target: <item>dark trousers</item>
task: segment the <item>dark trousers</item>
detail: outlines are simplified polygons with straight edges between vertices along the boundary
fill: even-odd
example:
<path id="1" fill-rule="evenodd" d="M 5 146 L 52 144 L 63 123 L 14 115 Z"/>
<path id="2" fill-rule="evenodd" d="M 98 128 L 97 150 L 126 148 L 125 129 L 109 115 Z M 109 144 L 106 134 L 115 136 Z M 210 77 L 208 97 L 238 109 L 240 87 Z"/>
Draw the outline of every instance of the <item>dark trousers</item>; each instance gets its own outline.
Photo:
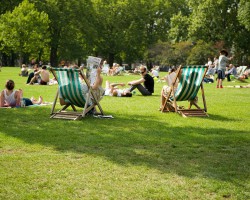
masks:
<path id="1" fill-rule="evenodd" d="M 231 81 L 230 75 L 232 74 L 227 74 L 227 81 Z"/>
<path id="2" fill-rule="evenodd" d="M 153 94 L 150 92 L 144 87 L 140 84 L 136 84 L 138 85 L 132 85 L 130 89 L 128 90 L 131 92 L 135 89 L 137 88 L 141 93 L 143 96 L 148 96 Z"/>
<path id="3" fill-rule="evenodd" d="M 26 98 L 22 98 L 25 102 L 25 106 L 28 106 L 33 105 L 32 101 L 30 99 Z"/>
<path id="4" fill-rule="evenodd" d="M 34 72 L 31 72 L 28 77 L 27 80 L 26 84 L 29 84 L 31 80 L 34 76 Z"/>

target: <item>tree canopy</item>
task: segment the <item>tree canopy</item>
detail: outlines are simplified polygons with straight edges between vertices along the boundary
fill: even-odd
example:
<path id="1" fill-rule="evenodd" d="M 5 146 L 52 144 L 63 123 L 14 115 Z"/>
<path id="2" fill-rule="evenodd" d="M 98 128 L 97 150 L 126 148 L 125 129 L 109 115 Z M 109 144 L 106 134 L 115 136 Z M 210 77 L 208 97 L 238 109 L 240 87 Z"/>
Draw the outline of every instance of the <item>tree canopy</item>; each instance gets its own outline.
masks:
<path id="1" fill-rule="evenodd" d="M 1 44 L 0 42 L 0 47 L 3 52 L 8 53 L 11 51 L 16 52 L 20 55 L 21 59 L 23 58 L 24 54 L 28 54 L 32 55 L 33 52 L 39 52 L 45 47 L 46 47 L 49 41 L 49 35 L 47 31 L 49 26 L 48 15 L 44 12 L 39 12 L 35 9 L 34 4 L 29 3 L 27 0 L 24 0 L 19 6 L 14 8 L 12 12 L 8 11 L 1 16 L 0 23 L 0 31 L 1 33 L 0 38 Z"/>
<path id="2" fill-rule="evenodd" d="M 131 63 L 135 62 L 156 63 L 163 65 L 191 64 L 200 64 L 205 61 L 210 54 L 216 54 L 221 48 L 225 48 L 236 57 L 237 64 L 248 64 L 250 57 L 250 17 L 250 3 L 246 0 L 175 0 L 155 0 L 151 1 L 141 0 L 47 0 L 2 0 L 0 4 L 0 58 L 3 63 L 3 57 L 14 57 L 10 54 L 18 55 L 26 63 L 32 58 L 51 62 L 54 67 L 62 60 L 81 62 L 86 60 L 87 55 L 100 56 L 107 59 L 110 64 L 114 62 L 121 62 Z"/>

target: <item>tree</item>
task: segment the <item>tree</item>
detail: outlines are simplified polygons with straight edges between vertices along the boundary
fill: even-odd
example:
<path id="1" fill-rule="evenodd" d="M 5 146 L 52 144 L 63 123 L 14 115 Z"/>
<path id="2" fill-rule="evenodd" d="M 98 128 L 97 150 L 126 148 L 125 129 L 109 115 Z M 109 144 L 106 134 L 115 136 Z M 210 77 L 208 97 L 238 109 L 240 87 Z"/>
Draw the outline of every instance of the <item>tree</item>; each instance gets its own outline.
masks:
<path id="1" fill-rule="evenodd" d="M 95 42 L 96 46 L 95 50 L 108 58 L 110 64 L 112 64 L 114 60 L 125 60 L 126 62 L 130 62 L 143 59 L 148 60 L 144 56 L 144 52 L 152 45 L 160 39 L 164 41 L 167 39 L 167 32 L 170 26 L 170 21 L 171 15 L 174 11 L 174 7 L 169 1 L 159 0 L 155 1 L 133 0 L 114 0 L 110 1 L 104 0 L 94 0 L 94 4 L 96 12 L 96 27 L 98 30 L 98 36 Z"/>
<path id="2" fill-rule="evenodd" d="M 168 42 L 164 42 L 160 41 L 159 42 L 151 47 L 149 51 L 149 57 L 153 62 L 158 64 L 162 66 L 176 66 L 188 64 L 186 61 L 189 55 L 192 46 L 191 42 L 185 42 L 187 41 L 172 44 Z"/>
<path id="3" fill-rule="evenodd" d="M 240 1 L 238 16 L 239 21 L 245 26 L 248 31 L 250 31 L 250 16 L 249 18 L 250 14 L 250 2 L 246 0 L 244 0 Z"/>
<path id="4" fill-rule="evenodd" d="M 249 45 L 244 45 L 250 40 L 249 31 L 243 26 L 242 26 L 238 20 L 237 16 L 241 19 L 243 23 L 247 23 L 249 17 L 246 17 L 247 12 L 248 1 L 242 0 L 230 0 L 226 1 L 222 0 L 205 0 L 201 1 L 195 0 L 190 0 L 189 3 L 190 9 L 192 10 L 192 14 L 190 15 L 189 38 L 195 41 L 202 40 L 207 43 L 211 42 L 215 43 L 219 41 L 223 41 L 225 45 L 224 48 L 231 50 L 234 46 L 234 50 L 242 53 L 249 54 Z M 235 59 L 239 60 L 239 57 Z M 240 63 L 243 61 L 239 61 Z"/>
<path id="5" fill-rule="evenodd" d="M 91 0 L 70 0 L 72 1 L 64 0 L 32 0 L 35 4 L 37 9 L 47 13 L 49 17 L 50 22 L 49 27 L 49 31 L 51 36 L 51 40 L 49 44 L 50 48 L 50 61 L 53 66 L 57 66 L 60 59 L 64 59 L 71 61 L 84 59 L 90 50 L 93 45 L 93 38 L 95 38 L 95 31 L 93 27 L 93 22 L 95 18 L 93 11 Z"/>
<path id="6" fill-rule="evenodd" d="M 2 33 L 0 37 L 1 44 L 0 49 L 6 51 L 6 50 L 11 51 L 18 52 L 20 59 L 20 65 L 23 61 L 24 54 L 29 54 L 33 52 L 39 53 L 39 51 L 45 47 L 49 41 L 48 26 L 49 21 L 47 14 L 43 12 L 39 12 L 34 8 L 34 4 L 29 3 L 27 0 L 24 0 L 21 4 L 12 11 L 14 12 L 7 12 L 1 16 L 0 21 L 0 32 Z"/>
<path id="7" fill-rule="evenodd" d="M 212 59 L 215 56 L 217 56 L 217 52 L 212 43 L 207 43 L 203 41 L 200 40 L 195 44 L 191 50 L 187 59 L 187 64 L 192 65 L 205 65 L 203 64 L 207 63 L 207 59 L 210 58 Z"/>
<path id="8" fill-rule="evenodd" d="M 11 11 L 10 12 L 23 1 L 21 0 L 1 0 L 0 3 L 0 15 L 6 13 L 7 11 Z"/>
<path id="9" fill-rule="evenodd" d="M 95 47 L 95 51 L 108 58 L 108 61 L 111 66 L 115 59 L 117 60 L 121 60 L 123 55 L 123 59 L 133 60 L 134 59 L 142 56 L 141 54 L 145 48 L 143 43 L 145 30 L 143 26 L 145 22 L 145 16 L 143 12 L 143 6 L 140 1 L 133 1 L 129 0 L 125 1 L 117 0 L 119 1 L 111 1 L 103 0 L 101 1 L 94 1 L 95 13 L 96 20 L 94 21 L 97 32 L 97 36 L 94 41 Z M 139 8 L 141 8 L 141 12 L 139 12 Z M 125 53 L 125 55 L 122 54 Z"/>
<path id="10" fill-rule="evenodd" d="M 185 41 L 188 40 L 188 32 L 189 20 L 188 16 L 184 16 L 180 13 L 176 14 L 178 15 L 173 15 L 171 19 L 171 28 L 169 32 L 169 36 L 170 40 L 174 41 L 175 42 Z"/>

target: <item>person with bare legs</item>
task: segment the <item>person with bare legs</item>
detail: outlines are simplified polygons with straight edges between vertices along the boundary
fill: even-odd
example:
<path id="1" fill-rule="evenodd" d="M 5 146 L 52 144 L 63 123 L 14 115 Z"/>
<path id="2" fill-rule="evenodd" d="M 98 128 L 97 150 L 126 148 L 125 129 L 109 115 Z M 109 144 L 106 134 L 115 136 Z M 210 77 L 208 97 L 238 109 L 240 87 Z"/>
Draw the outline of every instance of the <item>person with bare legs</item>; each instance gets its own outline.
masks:
<path id="1" fill-rule="evenodd" d="M 21 105 L 21 100 L 24 101 L 24 106 L 27 106 L 35 104 L 40 104 L 43 102 L 43 98 L 40 96 L 38 100 L 26 98 L 23 98 L 23 93 L 22 89 L 16 90 L 14 89 L 15 85 L 14 81 L 12 80 L 7 80 L 5 86 L 6 89 L 3 90 L 0 95 L 0 107 L 20 107 Z"/>
<path id="2" fill-rule="evenodd" d="M 221 50 L 220 53 L 218 65 L 218 69 L 217 74 L 218 72 L 217 84 L 217 88 L 223 88 L 222 83 L 223 79 L 225 79 L 225 74 L 226 68 L 228 61 L 232 60 L 234 58 L 232 57 L 228 58 L 227 55 L 228 57 L 228 52 L 225 50 Z"/>

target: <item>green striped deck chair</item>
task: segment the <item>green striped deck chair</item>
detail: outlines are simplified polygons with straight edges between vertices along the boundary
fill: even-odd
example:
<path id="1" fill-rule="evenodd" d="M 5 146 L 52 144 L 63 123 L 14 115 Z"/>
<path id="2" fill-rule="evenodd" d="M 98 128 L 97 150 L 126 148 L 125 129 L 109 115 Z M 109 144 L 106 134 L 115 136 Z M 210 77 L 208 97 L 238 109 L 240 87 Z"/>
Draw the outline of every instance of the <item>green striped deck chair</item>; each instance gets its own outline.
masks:
<path id="1" fill-rule="evenodd" d="M 51 114 L 51 118 L 68 119 L 77 120 L 82 118 L 85 117 L 86 113 L 87 113 L 96 106 L 98 106 L 101 115 L 103 115 L 103 111 L 99 103 L 100 100 L 97 100 L 94 95 L 92 89 L 89 84 L 89 82 L 86 77 L 82 72 L 82 71 L 78 69 L 64 68 L 50 68 L 50 70 L 58 82 L 58 90 L 52 107 Z M 81 76 L 87 85 L 89 89 L 86 100 L 82 93 L 81 85 L 81 81 L 78 76 Z M 59 93 L 63 100 L 63 106 L 61 100 L 60 102 L 63 107 L 63 108 L 58 111 L 55 112 L 55 109 L 59 94 Z M 76 106 L 84 109 L 83 110 L 82 112 L 77 112 L 75 105 Z M 71 106 L 73 110 L 74 111 L 66 111 L 66 109 L 70 106 Z M 89 104 L 90 100 L 91 97 L 93 104 L 91 105 Z"/>
<path id="2" fill-rule="evenodd" d="M 162 112 L 167 111 L 167 112 L 172 111 L 176 112 L 180 114 L 184 117 L 199 116 L 208 116 L 207 111 L 205 98 L 203 84 L 203 80 L 208 68 L 208 67 L 204 66 L 200 66 L 196 65 L 198 66 L 185 66 L 178 68 L 177 73 L 177 75 L 174 80 L 172 85 L 171 86 L 171 91 L 167 96 L 166 94 L 163 106 L 164 105 L 161 109 Z M 202 110 L 198 104 L 197 105 L 198 100 L 197 93 L 201 87 L 202 97 L 204 107 Z M 188 109 L 184 109 L 184 108 L 177 105 L 177 101 L 189 101 L 189 105 Z M 176 82 L 177 81 L 179 76 L 179 80 L 176 91 L 174 93 L 174 86 Z M 193 105 L 197 108 L 194 109 L 190 109 Z"/>

